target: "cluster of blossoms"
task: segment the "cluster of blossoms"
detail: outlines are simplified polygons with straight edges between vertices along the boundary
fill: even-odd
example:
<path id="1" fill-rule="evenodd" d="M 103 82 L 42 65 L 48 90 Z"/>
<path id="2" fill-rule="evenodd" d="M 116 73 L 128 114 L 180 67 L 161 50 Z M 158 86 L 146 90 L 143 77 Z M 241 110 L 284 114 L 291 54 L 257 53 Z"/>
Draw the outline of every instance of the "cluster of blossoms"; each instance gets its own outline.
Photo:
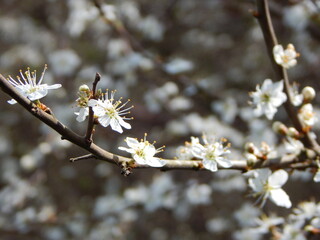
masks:
<path id="1" fill-rule="evenodd" d="M 40 79 L 37 83 L 36 71 L 30 72 L 29 68 L 25 71 L 24 75 L 21 69 L 20 73 L 21 79 L 18 75 L 16 80 L 14 80 L 10 75 L 8 80 L 16 89 L 21 94 L 25 97 L 32 101 L 35 101 L 40 99 L 46 96 L 48 92 L 48 90 L 60 88 L 62 84 L 56 84 L 52 85 L 42 84 L 42 83 L 47 66 L 45 66 Z M 13 99 L 12 99 L 7 102 L 10 104 L 14 104 L 17 102 Z"/>
<path id="2" fill-rule="evenodd" d="M 271 121 L 277 111 L 277 108 L 287 101 L 287 95 L 283 91 L 284 85 L 283 80 L 273 83 L 271 79 L 265 79 L 261 87 L 258 84 L 255 92 L 251 92 L 250 94 L 252 98 L 252 104 L 255 106 L 254 113 L 257 117 L 264 115 Z M 303 123 L 307 126 L 311 126 L 315 123 L 316 119 L 313 113 L 313 109 L 311 104 L 309 104 L 311 100 L 315 97 L 315 93 L 314 89 L 310 87 L 305 87 L 300 95 L 296 84 L 293 84 L 289 90 L 290 94 L 290 100 L 294 106 L 299 106 L 303 104 L 299 112 L 299 117 Z M 292 44 L 289 44 L 285 51 L 281 45 L 274 46 L 273 51 L 274 59 L 276 63 L 287 69 L 293 67 L 298 63 L 296 59 L 299 55 Z"/>
<path id="3" fill-rule="evenodd" d="M 261 87 L 258 84 L 255 92 L 251 92 L 250 94 L 252 98 L 252 104 L 255 106 L 254 113 L 257 117 L 264 115 L 270 120 L 272 120 L 276 112 L 278 107 L 282 105 L 287 99 L 287 95 L 283 91 L 284 85 L 283 80 L 273 83 L 271 79 L 265 79 Z M 285 51 L 281 45 L 276 45 L 273 49 L 273 53 L 276 63 L 280 65 L 285 68 L 290 68 L 296 65 L 297 61 L 296 59 L 299 55 L 292 44 L 289 44 L 287 49 Z M 293 102 L 297 104 L 301 104 L 301 96 L 296 94 L 291 94 L 296 96 Z M 291 91 L 294 93 L 297 92 L 295 86 Z"/>
<path id="4" fill-rule="evenodd" d="M 276 153 L 273 148 L 270 147 L 266 142 L 262 142 L 261 145 L 260 149 L 253 144 L 255 143 L 248 142 L 245 147 L 245 154 L 247 161 L 248 166 L 252 166 L 256 162 L 259 160 L 263 160 L 261 161 L 267 160 L 267 159 L 276 157 Z"/>
<path id="5" fill-rule="evenodd" d="M 78 116 L 76 120 L 80 122 L 84 121 L 89 114 L 89 107 L 92 107 L 93 112 L 95 117 L 102 126 L 105 127 L 111 126 L 112 130 L 122 133 L 123 131 L 122 127 L 127 129 L 131 129 L 131 125 L 123 120 L 128 120 L 131 118 L 127 118 L 123 115 L 130 113 L 129 111 L 133 106 L 123 109 L 129 101 L 129 100 L 122 105 L 121 99 L 116 101 L 114 99 L 115 91 L 111 91 L 110 97 L 108 89 L 106 93 L 98 93 L 98 99 L 93 99 L 92 93 L 87 85 L 82 85 L 79 89 L 79 94 L 78 92 L 79 97 L 77 100 L 77 106 L 81 109 L 77 112 L 74 113 Z"/>
<path id="6" fill-rule="evenodd" d="M 320 204 L 311 201 L 309 202 L 301 202 L 293 211 L 290 215 L 285 218 L 277 216 L 273 214 L 269 216 L 265 215 L 259 218 L 254 218 L 252 222 L 252 226 L 250 228 L 246 228 L 236 232 L 236 239 L 263 239 L 268 236 L 268 239 L 291 240 L 297 240 L 318 239 L 320 232 Z M 270 235 L 271 232 L 272 238 Z"/>
<path id="7" fill-rule="evenodd" d="M 186 142 L 184 147 L 179 147 L 177 150 L 177 154 L 179 159 L 201 159 L 204 167 L 205 168 L 215 173 L 218 169 L 218 165 L 219 165 L 225 168 L 229 168 L 232 166 L 232 162 L 224 157 L 228 154 L 231 152 L 229 151 L 230 143 L 225 146 L 226 139 L 221 139 L 220 141 L 216 141 L 214 137 L 209 138 L 204 134 L 202 138 L 204 145 L 200 144 L 199 138 L 192 137 L 190 142 Z"/>

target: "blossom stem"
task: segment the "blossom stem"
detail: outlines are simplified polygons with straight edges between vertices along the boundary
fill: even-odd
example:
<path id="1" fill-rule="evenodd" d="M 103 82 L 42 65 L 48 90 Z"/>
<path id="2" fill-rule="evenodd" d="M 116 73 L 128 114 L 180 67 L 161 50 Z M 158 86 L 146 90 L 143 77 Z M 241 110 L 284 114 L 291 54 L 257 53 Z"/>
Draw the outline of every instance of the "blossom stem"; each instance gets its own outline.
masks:
<path id="1" fill-rule="evenodd" d="M 94 114 L 92 108 L 93 107 L 89 107 L 89 113 L 87 129 L 85 137 L 85 139 L 89 145 L 90 144 L 92 143 L 92 137 L 94 126 Z M 95 79 L 93 83 L 92 94 L 92 96 L 95 100 L 96 90 L 97 85 L 101 78 L 101 75 L 98 73 L 96 73 Z"/>

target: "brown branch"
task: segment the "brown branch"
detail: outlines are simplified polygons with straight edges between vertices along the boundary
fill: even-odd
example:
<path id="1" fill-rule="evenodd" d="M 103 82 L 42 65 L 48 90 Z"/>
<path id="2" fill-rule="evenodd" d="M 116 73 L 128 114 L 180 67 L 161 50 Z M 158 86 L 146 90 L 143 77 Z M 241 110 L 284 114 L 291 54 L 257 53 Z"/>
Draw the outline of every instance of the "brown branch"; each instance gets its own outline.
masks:
<path id="1" fill-rule="evenodd" d="M 303 138 L 300 140 L 304 143 L 305 147 L 310 148 L 317 152 L 320 156 L 320 147 L 316 140 L 311 136 L 310 132 L 304 132 L 302 123 L 298 116 L 298 113 L 295 108 L 292 102 L 292 98 L 290 90 L 290 84 L 288 76 L 286 69 L 277 64 L 274 60 L 273 53 L 273 47 L 278 44 L 278 43 L 271 20 L 269 8 L 268 4 L 268 0 L 257 0 L 257 13 L 255 13 L 255 16 L 258 20 L 261 27 L 267 48 L 268 55 L 272 63 L 272 65 L 277 77 L 279 80 L 284 79 L 284 91 L 288 97 L 288 99 L 284 105 L 287 113 L 292 122 L 293 125 L 299 132 L 304 134 Z"/>
<path id="2" fill-rule="evenodd" d="M 72 131 L 60 122 L 52 115 L 45 112 L 40 109 L 28 99 L 23 96 L 0 74 L 0 88 L 19 103 L 24 108 L 34 116 L 60 134 L 62 139 L 67 140 L 91 153 L 91 154 L 76 158 L 70 158 L 71 162 L 88 159 L 96 159 L 116 164 L 122 168 L 135 168 L 133 169 L 155 168 L 149 166 L 135 163 L 133 159 L 114 154 L 107 151 L 92 143 L 88 146 L 86 139 Z M 157 167 L 163 171 L 170 170 L 206 170 L 203 165 L 201 160 L 187 160 L 163 159 L 167 164 L 162 167 Z M 281 168 L 290 168 L 295 169 L 294 164 L 298 163 L 296 157 L 288 157 L 285 159 L 272 159 L 261 162 L 249 169 L 258 168 L 272 168 L 276 169 Z M 249 170 L 246 160 L 230 160 L 233 164 L 231 168 L 218 167 L 221 169 L 233 169 L 243 171 Z M 314 162 L 306 160 L 302 168 L 315 168 Z M 301 164 L 296 167 L 301 169 Z"/>
<path id="3" fill-rule="evenodd" d="M 94 114 L 92 108 L 93 107 L 89 107 L 89 111 L 88 122 L 87 129 L 85 137 L 86 140 L 89 145 L 92 143 L 92 135 L 94 127 Z M 96 89 L 97 85 L 101 78 L 101 75 L 98 73 L 96 73 L 95 79 L 93 83 L 92 93 L 92 97 L 95 98 L 96 93 Z"/>

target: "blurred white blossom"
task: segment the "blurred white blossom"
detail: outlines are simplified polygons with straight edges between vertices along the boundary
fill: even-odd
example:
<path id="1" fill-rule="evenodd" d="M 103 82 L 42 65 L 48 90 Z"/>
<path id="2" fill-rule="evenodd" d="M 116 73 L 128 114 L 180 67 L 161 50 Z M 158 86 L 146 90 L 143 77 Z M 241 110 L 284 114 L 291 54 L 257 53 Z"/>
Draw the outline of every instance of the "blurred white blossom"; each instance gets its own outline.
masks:
<path id="1" fill-rule="evenodd" d="M 296 59 L 299 55 L 300 54 L 296 52 L 294 47 L 292 44 L 288 44 L 287 49 L 284 50 L 282 45 L 275 45 L 273 49 L 274 60 L 275 60 L 277 64 L 281 65 L 282 67 L 287 69 L 292 67 L 296 65 L 297 64 L 297 60 Z"/>
<path id="2" fill-rule="evenodd" d="M 286 95 L 283 91 L 283 82 L 282 80 L 278 82 L 274 83 L 269 79 L 266 79 L 263 83 L 261 87 L 257 84 L 256 91 L 257 92 L 251 92 L 250 94 L 253 100 L 253 102 L 252 102 L 255 107 L 254 112 L 256 116 L 260 116 L 264 114 L 269 120 L 273 119 L 278 107 L 287 100 L 287 96 Z"/>
<path id="3" fill-rule="evenodd" d="M 277 205 L 282 207 L 291 208 L 291 202 L 288 195 L 281 188 L 286 182 L 288 179 L 288 173 L 285 171 L 280 169 L 272 173 L 270 169 L 265 169 L 260 169 L 254 170 L 258 175 L 255 177 L 249 179 L 249 185 L 255 193 L 254 195 L 259 197 L 258 201 L 261 200 L 261 206 L 263 206 L 268 198 L 269 198 Z"/>
<path id="4" fill-rule="evenodd" d="M 69 76 L 73 74 L 78 66 L 80 65 L 81 61 L 81 60 L 75 51 L 71 49 L 61 49 L 63 50 L 58 50 L 50 54 L 49 59 L 53 71 L 56 76 Z"/>
<path id="5" fill-rule="evenodd" d="M 176 58 L 174 59 L 173 59 L 164 65 L 164 70 L 168 73 L 174 75 L 174 74 L 178 74 L 186 72 L 193 70 L 194 66 L 194 65 L 191 61 L 184 59 L 180 58 Z"/>
<path id="6" fill-rule="evenodd" d="M 303 105 L 299 111 L 298 116 L 301 120 L 304 125 L 304 126 L 309 127 L 313 126 L 318 120 L 313 110 L 313 108 L 312 104 L 308 103 L 308 104 Z"/>

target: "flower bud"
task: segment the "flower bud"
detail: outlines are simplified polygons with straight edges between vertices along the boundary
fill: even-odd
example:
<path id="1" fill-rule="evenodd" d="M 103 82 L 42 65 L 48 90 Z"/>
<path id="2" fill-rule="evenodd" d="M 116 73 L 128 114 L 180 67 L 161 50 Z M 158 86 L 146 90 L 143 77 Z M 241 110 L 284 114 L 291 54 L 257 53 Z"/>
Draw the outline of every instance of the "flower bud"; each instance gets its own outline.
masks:
<path id="1" fill-rule="evenodd" d="M 310 102 L 315 98 L 316 94 L 315 90 L 311 87 L 307 86 L 308 87 L 304 87 L 302 91 L 302 95 L 303 95 L 304 102 Z"/>
<path id="2" fill-rule="evenodd" d="M 80 86 L 79 89 L 80 92 L 85 92 L 90 91 L 90 88 L 85 84 L 84 84 Z"/>
<path id="3" fill-rule="evenodd" d="M 272 126 L 272 127 L 274 131 L 275 132 L 283 135 L 287 135 L 288 129 L 284 124 L 278 121 L 275 121 Z"/>
<path id="4" fill-rule="evenodd" d="M 247 142 L 245 145 L 245 152 L 246 150 L 249 154 L 250 153 L 254 154 L 256 152 L 256 148 L 254 144 L 251 142 Z"/>
<path id="5" fill-rule="evenodd" d="M 289 127 L 291 128 L 288 128 L 288 133 L 286 134 L 290 137 L 295 138 L 293 139 L 298 139 L 300 135 L 298 131 L 293 127 Z"/>
<path id="6" fill-rule="evenodd" d="M 247 161 L 247 165 L 249 168 L 254 166 L 257 162 L 257 157 L 254 155 L 250 153 L 246 154 Z"/>

